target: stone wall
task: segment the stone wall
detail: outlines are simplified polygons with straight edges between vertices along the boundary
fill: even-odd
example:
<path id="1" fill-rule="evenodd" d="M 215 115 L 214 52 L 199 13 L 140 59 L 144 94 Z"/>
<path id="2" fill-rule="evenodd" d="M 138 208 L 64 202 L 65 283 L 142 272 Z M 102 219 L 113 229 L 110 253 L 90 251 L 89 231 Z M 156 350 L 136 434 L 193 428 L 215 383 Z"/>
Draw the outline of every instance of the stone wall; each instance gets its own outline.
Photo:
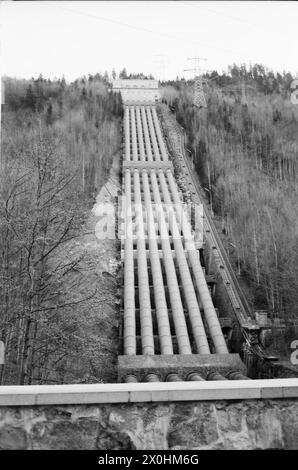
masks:
<path id="1" fill-rule="evenodd" d="M 211 401 L 159 403 L 139 403 L 84 405 L 18 406 L 0 406 L 0 449 L 95 449 L 99 450 L 128 449 L 150 450 L 155 449 L 173 450 L 194 449 L 298 449 L 298 399 L 253 400 L 229 401 L 225 400 Z"/>

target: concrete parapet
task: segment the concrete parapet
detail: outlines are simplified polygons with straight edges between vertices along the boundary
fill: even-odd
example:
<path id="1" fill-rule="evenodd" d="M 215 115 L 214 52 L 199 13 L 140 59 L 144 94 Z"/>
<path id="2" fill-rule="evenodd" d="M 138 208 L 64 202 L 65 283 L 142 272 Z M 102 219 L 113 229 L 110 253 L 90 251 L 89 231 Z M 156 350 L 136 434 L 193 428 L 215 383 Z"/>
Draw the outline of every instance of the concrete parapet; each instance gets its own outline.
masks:
<path id="1" fill-rule="evenodd" d="M 0 386 L 0 415 L 3 407 L 50 405 L 105 403 L 103 404 L 114 403 L 151 402 L 189 401 L 194 400 L 198 402 L 204 400 L 212 401 L 219 400 L 229 400 L 252 399 L 256 400 L 279 399 L 298 399 L 298 378 L 289 379 L 247 380 L 198 381 L 162 382 L 103 384 L 85 384 L 51 385 L 11 386 Z"/>

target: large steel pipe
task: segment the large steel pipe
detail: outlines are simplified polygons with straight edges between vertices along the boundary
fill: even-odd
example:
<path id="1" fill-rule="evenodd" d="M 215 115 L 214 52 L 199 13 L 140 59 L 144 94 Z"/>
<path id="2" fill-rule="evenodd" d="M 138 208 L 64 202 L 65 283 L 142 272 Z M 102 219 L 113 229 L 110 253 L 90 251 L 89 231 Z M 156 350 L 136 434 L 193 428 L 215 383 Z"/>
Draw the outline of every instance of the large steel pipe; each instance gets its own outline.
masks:
<path id="1" fill-rule="evenodd" d="M 125 377 L 125 382 L 128 383 L 138 383 L 138 380 L 136 376 L 132 374 L 130 374 Z"/>
<path id="2" fill-rule="evenodd" d="M 166 376 L 166 382 L 174 382 L 181 381 L 181 379 L 179 375 L 175 373 L 171 373 Z"/>
<path id="3" fill-rule="evenodd" d="M 151 374 L 146 375 L 144 379 L 145 382 L 160 382 L 160 379 L 158 375 L 153 373 L 149 373 Z"/>
<path id="4" fill-rule="evenodd" d="M 155 205 L 155 209 L 157 213 L 158 222 L 160 233 L 163 254 L 163 258 L 166 274 L 170 300 L 178 345 L 180 355 L 181 354 L 192 354 L 185 318 L 184 311 L 179 289 L 175 266 L 172 255 L 167 226 L 164 215 L 155 171 L 151 170 L 150 174 L 151 178 L 151 183 L 153 191 Z"/>
<path id="5" fill-rule="evenodd" d="M 159 254 L 158 251 L 157 238 L 151 201 L 150 190 L 147 171 L 143 169 L 142 174 L 142 179 L 147 218 L 148 235 L 149 243 L 149 250 L 154 292 L 155 305 L 159 336 L 161 354 L 173 354 L 173 350 L 170 327 L 165 292 Z"/>
<path id="6" fill-rule="evenodd" d="M 230 380 L 251 380 L 250 378 L 242 374 L 241 372 L 237 371 L 231 371 L 230 373 L 226 375 L 227 379 Z"/>
<path id="7" fill-rule="evenodd" d="M 125 108 L 125 159 L 126 161 L 130 161 L 130 125 L 129 108 L 127 105 Z"/>
<path id="8" fill-rule="evenodd" d="M 140 113 L 140 108 L 136 107 L 137 128 L 138 141 L 139 145 L 139 147 L 140 160 L 145 162 L 144 138 L 143 140 L 143 138 L 142 127 Z"/>
<path id="9" fill-rule="evenodd" d="M 137 238 L 137 250 L 138 272 L 139 301 L 140 307 L 141 338 L 142 344 L 142 353 L 145 355 L 150 355 L 154 354 L 154 347 L 153 328 L 151 311 L 150 290 L 149 285 L 147 261 L 144 230 L 143 215 L 141 196 L 139 171 L 135 169 L 134 172 L 134 195 L 136 215 L 136 224 L 139 226 L 136 234 Z"/>
<path id="10" fill-rule="evenodd" d="M 204 381 L 204 380 L 198 373 L 194 372 L 192 373 L 190 373 L 186 378 L 187 381 Z"/>
<path id="11" fill-rule="evenodd" d="M 211 381 L 216 381 L 229 380 L 221 374 L 216 371 L 212 371 L 207 375 L 206 380 Z"/>
<path id="12" fill-rule="evenodd" d="M 160 154 L 157 142 L 154 128 L 151 114 L 150 110 L 150 106 L 146 108 L 147 113 L 147 117 L 149 126 L 149 130 L 154 152 L 155 161 L 160 161 Z"/>
<path id="13" fill-rule="evenodd" d="M 131 120 L 131 125 L 132 143 L 132 148 L 133 160 L 134 162 L 138 161 L 137 139 L 136 132 L 135 115 L 135 111 L 134 107 L 132 107 L 130 108 Z"/>
<path id="14" fill-rule="evenodd" d="M 151 109 L 157 137 L 163 160 L 166 161 L 168 160 L 168 156 L 161 131 L 159 120 L 157 114 L 156 109 L 157 108 L 153 107 Z"/>
<path id="15" fill-rule="evenodd" d="M 131 175 L 130 170 L 125 170 L 125 229 L 124 262 L 124 331 L 123 335 L 124 345 L 124 354 L 129 355 L 136 355 L 136 332 L 135 309 L 135 297 L 134 274 L 133 243 L 131 212 Z"/>
<path id="16" fill-rule="evenodd" d="M 186 220 L 185 216 L 183 222 L 181 225 L 186 242 L 186 246 L 190 262 L 195 279 L 196 284 L 202 304 L 204 312 L 204 314 L 215 349 L 216 353 L 228 353 L 228 349 L 225 341 L 217 315 L 205 277 L 204 273 L 201 266 L 199 256 L 192 237 L 189 223 Z M 167 171 L 167 177 L 174 201 L 178 208 L 181 207 L 181 202 L 175 181 L 171 172 Z M 178 218 L 181 213 L 178 209 Z"/>
<path id="17" fill-rule="evenodd" d="M 199 354 L 210 354 L 209 346 L 196 295 L 193 284 L 183 245 L 181 240 L 180 233 L 171 201 L 165 177 L 163 171 L 160 170 L 158 173 L 165 202 L 170 210 L 169 217 L 169 223 L 171 228 L 175 250 L 180 273 L 187 306 L 193 333 L 197 348 Z"/>
<path id="18" fill-rule="evenodd" d="M 147 161 L 153 161 L 153 157 L 152 153 L 151 144 L 150 140 L 148 127 L 145 109 L 144 105 L 143 107 L 142 105 L 141 110 L 142 122 L 145 140 L 146 152 L 147 157 Z"/>

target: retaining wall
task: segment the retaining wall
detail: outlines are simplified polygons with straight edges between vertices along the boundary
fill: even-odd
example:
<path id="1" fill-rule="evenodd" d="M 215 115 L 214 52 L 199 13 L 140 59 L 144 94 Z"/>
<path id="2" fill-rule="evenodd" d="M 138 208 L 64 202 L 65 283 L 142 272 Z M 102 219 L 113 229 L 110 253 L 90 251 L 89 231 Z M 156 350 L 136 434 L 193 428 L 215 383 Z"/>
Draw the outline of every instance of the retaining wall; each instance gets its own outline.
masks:
<path id="1" fill-rule="evenodd" d="M 166 449 L 298 449 L 298 379 L 278 379 L 273 380 L 210 382 L 192 383 L 188 382 L 170 383 L 124 384 L 6 387 L 0 387 L 0 449 L 96 449 L 100 450 L 127 449 L 138 449 L 143 450 Z"/>

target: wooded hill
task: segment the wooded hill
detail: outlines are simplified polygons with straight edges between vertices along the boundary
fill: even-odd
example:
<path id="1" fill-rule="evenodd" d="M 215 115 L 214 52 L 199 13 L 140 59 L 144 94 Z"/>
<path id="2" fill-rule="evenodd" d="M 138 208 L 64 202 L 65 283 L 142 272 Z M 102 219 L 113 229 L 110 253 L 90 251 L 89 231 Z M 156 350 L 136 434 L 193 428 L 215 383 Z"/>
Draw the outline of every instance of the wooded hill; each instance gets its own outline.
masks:
<path id="1" fill-rule="evenodd" d="M 52 371 L 59 370 L 65 357 L 75 350 L 82 354 L 80 339 L 76 334 L 77 328 L 72 314 L 74 305 L 85 301 L 84 294 L 72 302 L 64 300 L 63 285 L 68 277 L 78 266 L 79 260 L 62 260 L 56 255 L 66 242 L 76 236 L 83 223 L 94 196 L 105 182 L 114 154 L 120 150 L 122 106 L 120 95 L 109 91 L 107 78 L 97 74 L 68 84 L 63 80 L 46 80 L 41 77 L 29 81 L 4 78 L 5 96 L 2 118 L 1 167 L 0 180 L 0 338 L 6 345 L 5 367 L 0 366 L 0 383 L 16 384 L 49 383 Z M 78 280 L 67 282 L 70 291 L 76 292 Z"/>
<path id="2" fill-rule="evenodd" d="M 232 256 L 236 259 L 238 275 L 249 288 L 252 310 L 266 309 L 272 318 L 281 317 L 290 325 L 291 320 L 298 318 L 298 207 L 297 203 L 298 189 L 298 105 L 291 100 L 291 84 L 294 79 L 289 73 L 277 74 L 267 70 L 261 65 L 256 65 L 248 69 L 234 65 L 227 74 L 218 75 L 215 71 L 204 76 L 207 109 L 199 110 L 193 106 L 193 82 L 178 80 L 164 84 L 163 93 L 164 99 L 176 114 L 178 122 L 186 129 L 188 144 L 194 156 L 196 169 L 216 218 L 221 218 L 223 230 L 227 236 Z M 285 354 L 289 357 L 290 351 L 287 347 Z"/>

